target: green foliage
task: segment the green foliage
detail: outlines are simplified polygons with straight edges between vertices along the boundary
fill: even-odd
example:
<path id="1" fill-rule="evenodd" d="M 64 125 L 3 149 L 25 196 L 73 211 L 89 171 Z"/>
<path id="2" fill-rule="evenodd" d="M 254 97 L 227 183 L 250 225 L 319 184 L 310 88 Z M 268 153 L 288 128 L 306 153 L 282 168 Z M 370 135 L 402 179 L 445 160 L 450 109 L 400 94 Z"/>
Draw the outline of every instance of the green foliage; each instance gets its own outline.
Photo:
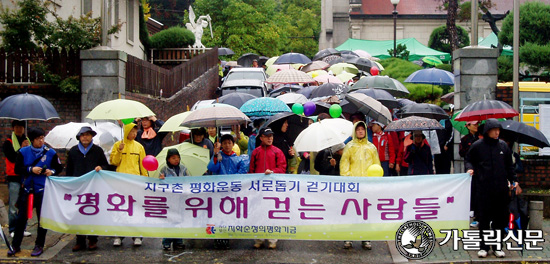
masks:
<path id="1" fill-rule="evenodd" d="M 497 58 L 498 72 L 498 81 L 501 82 L 509 82 L 513 80 L 513 61 L 511 57 L 509 56 L 504 56 L 502 55 Z"/>
<path id="2" fill-rule="evenodd" d="M 166 29 L 159 32 L 150 37 L 151 47 L 154 48 L 181 48 L 186 47 L 193 44 L 195 40 L 194 34 L 190 31 L 185 28 L 181 27 L 173 27 Z"/>
<path id="3" fill-rule="evenodd" d="M 440 64 L 434 67 L 443 70 L 450 71 L 448 72 L 453 72 L 452 66 L 451 64 L 447 64 L 443 63 L 445 64 Z M 442 93 L 442 95 L 444 95 L 450 92 L 454 91 L 454 86 L 445 85 L 441 85 Z"/>
<path id="4" fill-rule="evenodd" d="M 444 52 L 451 53 L 450 40 L 446 25 L 441 25 L 443 26 L 438 27 L 432 31 L 429 41 L 428 46 L 433 49 Z M 459 41 L 458 46 L 460 48 L 470 45 L 470 41 L 469 38 L 468 33 L 462 26 L 457 26 L 458 40 Z"/>
<path id="5" fill-rule="evenodd" d="M 144 11 L 143 2 L 139 7 L 139 34 L 140 42 L 144 45 L 145 49 L 149 49 L 151 46 L 151 44 L 145 18 Z"/>
<path id="6" fill-rule="evenodd" d="M 419 84 L 407 83 L 403 81 L 411 74 L 418 70 L 422 69 L 422 67 L 409 61 L 398 58 L 389 58 L 379 61 L 386 70 L 381 72 L 382 75 L 386 75 L 399 81 L 408 89 L 410 93 L 407 98 L 416 102 L 427 102 L 438 103 L 439 99 L 443 93 L 442 87 L 423 84 Z"/>
<path id="7" fill-rule="evenodd" d="M 407 49 L 407 46 L 403 44 L 397 44 L 396 47 L 396 57 L 404 60 L 408 60 L 410 53 Z M 390 54 L 389 55 L 393 57 L 394 51 L 393 49 L 390 49 L 386 51 Z"/>
<path id="8" fill-rule="evenodd" d="M 61 81 L 58 85 L 60 89 L 61 92 L 66 93 L 79 93 L 80 91 L 80 77 L 78 76 L 71 76 Z"/>
<path id="9" fill-rule="evenodd" d="M 534 69 L 548 69 L 550 66 L 550 59 L 547 54 L 550 49 L 550 21 L 550 5 L 540 2 L 525 2 L 520 7 L 520 34 L 519 38 L 520 44 L 520 61 L 528 64 Z M 505 45 L 513 45 L 513 15 L 512 13 L 504 19 L 501 32 L 499 34 L 499 41 Z"/>
<path id="10" fill-rule="evenodd" d="M 80 93 L 80 76 L 72 76 L 62 79 L 59 75 L 51 73 L 47 66 L 42 59 L 38 61 L 31 63 L 32 67 L 40 74 L 44 77 L 45 82 L 53 85 L 58 87 L 62 93 Z"/>
<path id="11" fill-rule="evenodd" d="M 2 42 L 3 46 L 6 50 L 25 49 L 32 49 L 36 48 L 36 44 L 32 40 L 36 37 L 40 38 L 47 34 L 47 26 L 42 22 L 46 21 L 46 16 L 48 13 L 48 9 L 43 5 L 38 4 L 36 0 L 24 0 L 17 3 L 19 9 L 12 11 L 8 9 L 2 9 L 0 13 L 0 23 L 4 25 L 4 30 L 0 32 L 0 37 L 2 37 Z"/>

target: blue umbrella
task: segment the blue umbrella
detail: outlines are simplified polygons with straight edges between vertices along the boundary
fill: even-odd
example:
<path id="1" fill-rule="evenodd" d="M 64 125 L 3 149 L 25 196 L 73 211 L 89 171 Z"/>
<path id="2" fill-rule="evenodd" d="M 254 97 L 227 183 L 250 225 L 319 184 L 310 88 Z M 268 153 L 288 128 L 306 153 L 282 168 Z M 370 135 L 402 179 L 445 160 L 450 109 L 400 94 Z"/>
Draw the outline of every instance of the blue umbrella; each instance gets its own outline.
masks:
<path id="1" fill-rule="evenodd" d="M 37 95 L 25 93 L 26 94 L 19 94 L 10 96 L 4 99 L 0 104 L 0 118 L 22 120 L 37 120 L 46 121 L 52 119 L 60 118 L 54 107 L 49 101 L 42 97 Z"/>
<path id="2" fill-rule="evenodd" d="M 243 104 L 240 109 L 244 114 L 250 117 L 260 117 L 271 116 L 283 112 L 292 112 L 290 108 L 280 99 L 267 97 L 261 97 L 263 98 L 258 98 L 250 100 Z"/>
<path id="3" fill-rule="evenodd" d="M 286 53 L 282 55 L 273 63 L 276 64 L 298 64 L 296 63 L 303 64 L 307 64 L 313 62 L 308 57 L 300 53 Z"/>
<path id="4" fill-rule="evenodd" d="M 436 85 L 454 85 L 454 75 L 450 72 L 443 70 L 435 68 L 428 68 L 426 69 L 418 70 L 407 77 L 404 82 L 415 83 L 429 84 Z"/>

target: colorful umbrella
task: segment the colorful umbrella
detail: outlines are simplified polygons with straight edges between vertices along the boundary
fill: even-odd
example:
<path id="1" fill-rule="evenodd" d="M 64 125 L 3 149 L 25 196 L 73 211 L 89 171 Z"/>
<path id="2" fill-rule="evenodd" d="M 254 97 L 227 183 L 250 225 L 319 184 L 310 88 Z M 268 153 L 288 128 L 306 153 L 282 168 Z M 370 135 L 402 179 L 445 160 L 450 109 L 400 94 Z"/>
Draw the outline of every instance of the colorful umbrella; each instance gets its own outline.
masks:
<path id="1" fill-rule="evenodd" d="M 293 64 L 298 63 L 303 64 L 307 64 L 313 62 L 308 57 L 303 54 L 299 53 L 286 53 L 282 55 L 273 63 L 276 64 Z"/>
<path id="2" fill-rule="evenodd" d="M 313 78 L 318 77 L 316 76 L 328 75 L 328 72 L 325 70 L 315 70 L 313 71 L 307 72 L 307 74 Z"/>
<path id="3" fill-rule="evenodd" d="M 270 76 L 279 71 L 284 70 L 294 69 L 294 67 L 290 64 L 275 64 L 268 66 L 265 72 L 268 76 Z"/>
<path id="4" fill-rule="evenodd" d="M 210 160 L 209 154 L 209 150 L 193 144 L 188 142 L 185 142 L 180 144 L 163 148 L 159 154 L 156 157 L 159 163 L 159 169 L 166 165 L 166 157 L 168 150 L 173 148 L 177 149 L 181 157 L 180 162 L 182 164 L 187 168 L 191 176 L 200 176 L 204 174 L 207 169 L 207 165 Z M 158 178 L 160 174 L 159 170 L 155 170 L 157 171 L 150 172 L 150 177 Z"/>
<path id="5" fill-rule="evenodd" d="M 226 104 L 239 108 L 246 102 L 253 99 L 256 99 L 257 97 L 253 95 L 247 93 L 237 92 L 233 92 L 235 93 L 230 93 L 225 95 L 218 98 L 218 102 L 221 103 Z"/>
<path id="6" fill-rule="evenodd" d="M 475 102 L 466 106 L 461 113 L 457 116 L 455 120 L 460 121 L 474 121 L 485 120 L 491 118 L 511 118 L 520 114 L 515 110 L 508 104 L 502 101 L 496 100 L 484 100 L 482 101 Z"/>
<path id="7" fill-rule="evenodd" d="M 189 114 L 182 123 L 181 126 L 192 127 L 216 127 L 236 125 L 246 124 L 251 120 L 237 108 L 229 105 L 213 104 L 210 107 L 198 109 Z"/>
<path id="8" fill-rule="evenodd" d="M 397 115 L 402 118 L 411 116 L 415 116 L 429 118 L 438 120 L 438 121 L 449 117 L 447 113 L 440 107 L 436 105 L 432 104 L 422 103 L 418 103 L 416 104 L 411 104 L 404 107 L 401 110 Z"/>
<path id="9" fill-rule="evenodd" d="M 274 62 L 280 57 L 278 56 L 274 56 L 276 57 L 272 57 L 267 60 L 264 64 L 267 68 L 268 67 L 274 64 Z"/>
<path id="10" fill-rule="evenodd" d="M 444 63 L 439 59 L 435 57 L 429 56 L 425 56 L 427 57 L 422 58 L 422 61 L 427 64 L 434 66 L 436 66 Z"/>
<path id="11" fill-rule="evenodd" d="M 293 69 L 288 69 L 290 70 L 285 70 L 279 71 L 270 76 L 265 82 L 268 83 L 291 84 L 304 83 L 312 83 L 316 81 L 304 72 Z"/>
<path id="12" fill-rule="evenodd" d="M 469 131 L 466 127 L 466 121 L 456 121 L 456 116 L 457 116 L 463 111 L 459 110 L 461 111 L 456 111 L 453 115 L 451 119 L 451 123 L 454 128 L 462 135 L 466 135 L 470 132 Z"/>
<path id="13" fill-rule="evenodd" d="M 375 120 L 384 124 L 388 124 L 392 119 L 391 114 L 387 107 L 383 105 L 378 101 L 373 98 L 368 96 L 361 93 L 352 93 L 345 96 L 345 98 L 349 101 L 349 104 L 353 104 L 357 110 L 353 112 L 359 111 Z"/>
<path id="14" fill-rule="evenodd" d="M 429 84 L 436 85 L 454 85 L 454 75 L 450 72 L 443 70 L 435 68 L 426 68 L 428 69 L 423 69 L 416 71 L 407 77 L 404 82 L 413 83 Z"/>
<path id="15" fill-rule="evenodd" d="M 359 69 L 354 65 L 349 63 L 336 63 L 328 68 L 328 71 L 330 71 L 334 74 L 337 75 L 345 71 L 349 73 L 353 73 L 355 74 L 359 73 Z"/>
<path id="16" fill-rule="evenodd" d="M 545 135 L 540 131 L 534 127 L 523 123 L 512 120 L 501 121 L 502 128 L 500 134 L 500 138 L 509 139 L 515 142 L 526 144 L 542 148 L 546 147 L 550 147 L 550 144 L 547 139 Z"/>
<path id="17" fill-rule="evenodd" d="M 309 72 L 317 70 L 323 70 L 329 67 L 330 66 L 328 63 L 321 61 L 319 61 L 317 60 L 305 65 L 300 71 Z"/>
<path id="18" fill-rule="evenodd" d="M 263 97 L 247 101 L 240 109 L 244 114 L 250 117 L 260 117 L 271 116 L 283 112 L 292 112 L 285 102 L 279 99 L 266 97 Z"/>
<path id="19" fill-rule="evenodd" d="M 407 131 L 422 130 L 426 130 L 445 129 L 438 121 L 434 119 L 416 116 L 410 116 L 405 118 L 394 121 L 388 124 L 384 130 L 385 131 Z"/>
<path id="20" fill-rule="evenodd" d="M 102 103 L 93 108 L 92 111 L 85 117 L 94 120 L 119 120 L 131 118 L 139 118 L 144 117 L 151 116 L 155 115 L 149 108 L 140 102 L 132 100 L 122 99 L 117 99 L 108 101 Z"/>
<path id="21" fill-rule="evenodd" d="M 9 96 L 0 102 L 0 118 L 20 120 L 37 120 L 46 121 L 52 119 L 59 119 L 60 117 L 51 103 L 43 97 L 37 95 L 25 93 L 26 94 L 20 94 Z"/>
<path id="22" fill-rule="evenodd" d="M 382 104 L 390 109 L 397 108 L 399 108 L 399 104 L 395 98 L 389 93 L 383 90 L 370 88 L 371 89 L 360 89 L 353 92 L 356 93 L 362 93 L 375 99 L 382 103 Z"/>

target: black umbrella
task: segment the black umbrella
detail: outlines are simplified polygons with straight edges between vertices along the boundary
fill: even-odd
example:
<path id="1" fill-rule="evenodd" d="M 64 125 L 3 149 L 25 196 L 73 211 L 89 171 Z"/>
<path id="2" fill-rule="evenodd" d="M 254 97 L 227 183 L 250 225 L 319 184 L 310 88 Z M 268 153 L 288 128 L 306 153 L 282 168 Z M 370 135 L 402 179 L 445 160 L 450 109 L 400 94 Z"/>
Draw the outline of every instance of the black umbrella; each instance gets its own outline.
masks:
<path id="1" fill-rule="evenodd" d="M 354 57 L 352 58 L 346 59 L 346 62 L 354 65 L 360 70 L 364 71 L 369 72 L 371 68 L 377 66 L 375 63 L 368 59 L 363 58 L 359 57 Z"/>
<path id="2" fill-rule="evenodd" d="M 397 108 L 401 107 L 400 106 L 397 100 L 389 93 L 383 90 L 371 88 L 369 89 L 360 89 L 353 92 L 356 93 L 354 92 L 362 93 L 375 99 L 382 103 L 382 104 L 390 109 Z"/>
<path id="3" fill-rule="evenodd" d="M 295 63 L 303 64 L 307 64 L 313 62 L 308 57 L 300 53 L 286 53 L 282 55 L 273 63 L 276 64 L 297 64 Z"/>
<path id="4" fill-rule="evenodd" d="M 312 98 L 311 95 L 313 90 L 314 90 L 319 87 L 317 86 L 306 86 L 308 87 L 303 87 L 303 88 L 295 92 L 303 95 L 307 98 Z"/>
<path id="5" fill-rule="evenodd" d="M 240 65 L 244 67 L 251 67 L 252 65 L 253 60 L 258 60 L 260 56 L 254 53 L 245 53 L 247 54 L 243 54 L 237 61 L 238 65 Z"/>
<path id="6" fill-rule="evenodd" d="M 56 119 L 60 118 L 54 107 L 49 101 L 42 97 L 37 95 L 25 93 L 26 94 L 20 94 L 9 96 L 0 102 L 0 118 L 6 119 L 27 120 L 37 120 L 46 121 L 52 119 Z"/>
<path id="7" fill-rule="evenodd" d="M 502 128 L 499 136 L 503 139 L 507 139 L 515 142 L 527 144 L 541 148 L 546 147 L 550 147 L 550 144 L 545 135 L 540 131 L 534 127 L 527 125 L 523 123 L 512 120 L 501 121 Z"/>
<path id="8" fill-rule="evenodd" d="M 235 93 L 230 93 L 226 95 L 222 96 L 218 98 L 218 102 L 234 106 L 235 107 L 240 109 L 241 106 L 246 102 L 253 99 L 258 98 L 255 96 L 247 93 L 237 92 L 233 92 Z"/>
<path id="9" fill-rule="evenodd" d="M 397 99 L 396 99 L 399 105 L 399 107 L 403 108 L 405 106 L 411 104 L 416 104 L 416 102 L 410 100 L 405 98 L 399 98 Z"/>
<path id="10" fill-rule="evenodd" d="M 322 113 L 326 113 L 329 114 L 329 111 L 331 104 L 326 103 L 321 101 L 312 101 L 315 103 L 316 107 L 314 112 L 312 115 L 312 116 L 316 116 Z"/>
<path id="11" fill-rule="evenodd" d="M 344 62 L 344 60 L 341 56 L 335 55 L 330 55 L 325 57 L 324 58 L 320 60 L 323 61 L 327 63 L 331 64 L 331 61 L 335 60 L 340 62 Z M 337 63 L 336 61 L 335 63 Z"/>
<path id="12" fill-rule="evenodd" d="M 283 112 L 272 116 L 266 121 L 262 127 L 266 127 L 268 126 L 278 131 L 286 119 L 288 122 L 288 129 L 287 133 L 292 143 L 292 146 L 296 138 L 303 130 L 309 126 L 309 122 L 308 118 L 297 115 L 291 112 Z"/>
<path id="13" fill-rule="evenodd" d="M 342 50 L 340 51 L 342 55 L 354 55 L 352 56 L 361 57 L 358 54 L 350 50 Z"/>
<path id="14" fill-rule="evenodd" d="M 327 56 L 332 55 L 340 55 L 340 51 L 337 50 L 333 48 L 329 48 L 321 50 L 314 55 L 313 60 L 319 60 Z"/>
<path id="15" fill-rule="evenodd" d="M 293 84 L 285 84 L 285 85 L 281 87 L 270 91 L 269 94 L 270 97 L 276 97 L 282 94 L 292 92 L 296 92 L 302 89 L 303 87 L 299 85 Z"/>
<path id="16" fill-rule="evenodd" d="M 416 104 L 410 104 L 406 106 L 401 109 L 400 113 L 396 114 L 401 118 L 412 116 L 417 116 L 435 119 L 439 121 L 446 118 L 449 118 L 448 114 L 440 107 L 436 105 L 432 104 L 422 103 Z"/>
<path id="17" fill-rule="evenodd" d="M 260 67 L 264 66 L 267 61 L 268 60 L 271 58 L 264 56 L 260 56 L 258 60 L 258 64 Z"/>
<path id="18" fill-rule="evenodd" d="M 309 97 L 314 98 L 328 96 L 338 95 L 343 94 L 348 92 L 348 87 L 342 84 L 332 83 L 326 83 L 319 86 L 319 87 L 312 91 L 311 96 Z"/>
<path id="19" fill-rule="evenodd" d="M 223 47 L 219 47 L 221 48 L 218 48 L 218 56 L 223 56 L 232 55 L 236 54 L 231 49 Z"/>

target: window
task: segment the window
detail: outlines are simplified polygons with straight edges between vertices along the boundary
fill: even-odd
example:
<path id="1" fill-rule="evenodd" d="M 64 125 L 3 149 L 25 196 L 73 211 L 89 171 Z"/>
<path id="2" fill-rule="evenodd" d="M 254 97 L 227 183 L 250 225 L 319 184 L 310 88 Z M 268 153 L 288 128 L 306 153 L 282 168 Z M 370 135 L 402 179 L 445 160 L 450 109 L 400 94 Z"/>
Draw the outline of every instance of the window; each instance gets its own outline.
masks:
<path id="1" fill-rule="evenodd" d="M 113 25 L 118 24 L 119 22 L 119 2 L 121 1 L 117 0 L 114 0 L 114 21 Z"/>
<path id="2" fill-rule="evenodd" d="M 92 12 L 92 0 L 82 0 L 82 15 L 85 15 L 91 12 Z"/>
<path id="3" fill-rule="evenodd" d="M 133 42 L 134 42 L 134 4 L 136 0 L 128 0 L 127 3 L 127 22 L 126 24 L 127 28 L 127 32 L 128 38 L 127 36 L 128 41 Z"/>

